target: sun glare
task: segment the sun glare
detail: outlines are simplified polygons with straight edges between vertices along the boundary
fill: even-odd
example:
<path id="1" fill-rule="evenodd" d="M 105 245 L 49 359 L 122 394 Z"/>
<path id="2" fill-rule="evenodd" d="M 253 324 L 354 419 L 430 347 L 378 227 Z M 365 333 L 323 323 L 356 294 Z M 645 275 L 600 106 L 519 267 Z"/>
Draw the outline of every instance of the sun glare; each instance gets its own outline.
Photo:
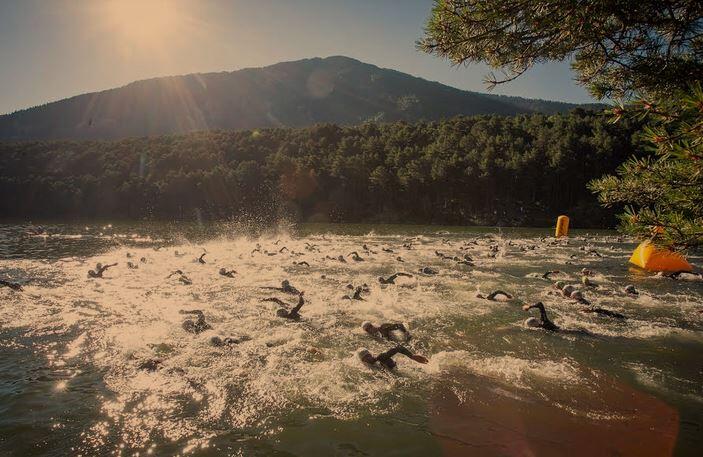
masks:
<path id="1" fill-rule="evenodd" d="M 161 48 L 178 35 L 187 25 L 188 19 L 183 2 L 164 0 L 107 0 L 101 6 L 98 13 L 108 32 L 124 45 L 154 48 Z"/>

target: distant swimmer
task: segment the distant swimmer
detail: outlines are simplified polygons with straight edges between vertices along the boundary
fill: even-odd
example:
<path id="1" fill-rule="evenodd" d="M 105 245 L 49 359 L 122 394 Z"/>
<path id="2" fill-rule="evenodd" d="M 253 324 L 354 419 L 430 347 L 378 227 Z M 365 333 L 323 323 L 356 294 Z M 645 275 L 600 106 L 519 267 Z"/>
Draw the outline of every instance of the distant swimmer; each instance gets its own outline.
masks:
<path id="1" fill-rule="evenodd" d="M 93 270 L 89 270 L 88 273 L 88 277 L 93 278 L 102 278 L 103 273 L 109 268 L 117 265 L 117 263 L 106 265 L 103 266 L 101 263 L 97 263 L 95 269 Z"/>
<path id="2" fill-rule="evenodd" d="M 357 262 L 362 261 L 364 261 L 365 260 L 361 257 L 359 255 L 356 251 L 354 251 L 350 253 L 346 256 L 351 256 L 353 260 Z"/>
<path id="3" fill-rule="evenodd" d="M 267 286 L 260 287 L 263 289 L 275 290 L 294 295 L 300 295 L 301 292 L 296 288 L 290 284 L 289 280 L 283 280 L 281 283 L 281 287 Z"/>
<path id="4" fill-rule="evenodd" d="M 391 341 L 410 341 L 411 336 L 406 327 L 401 323 L 385 323 L 377 326 L 370 322 L 367 321 L 362 323 L 362 329 L 369 334 L 375 337 L 379 336 Z M 402 334 L 401 339 L 396 335 Z"/>
<path id="5" fill-rule="evenodd" d="M 22 286 L 18 283 L 16 283 L 0 279 L 0 287 L 7 287 L 15 291 L 21 291 L 23 290 Z"/>
<path id="6" fill-rule="evenodd" d="M 583 286 L 588 287 L 597 287 L 599 286 L 586 275 L 583 275 L 581 279 Z"/>
<path id="7" fill-rule="evenodd" d="M 261 253 L 261 246 L 258 242 L 256 245 L 256 246 L 251 252 L 252 256 L 255 252 L 257 252 Z"/>
<path id="8" fill-rule="evenodd" d="M 387 369 L 391 370 L 395 368 L 397 363 L 391 358 L 397 354 L 401 354 L 406 356 L 417 363 L 425 364 L 429 363 L 428 359 L 420 355 L 413 354 L 410 350 L 402 346 L 397 346 L 389 350 L 374 357 L 367 348 L 358 349 L 357 354 L 358 358 L 364 363 L 368 365 L 375 365 L 377 362 Z"/>
<path id="9" fill-rule="evenodd" d="M 688 271 L 675 271 L 677 272 L 667 273 L 662 272 L 661 275 L 672 279 L 679 280 L 695 281 L 699 280 L 703 280 L 703 273 L 695 273 Z"/>
<path id="10" fill-rule="evenodd" d="M 204 258 L 207 253 L 204 253 L 200 255 L 200 256 L 197 260 L 200 264 L 204 264 L 206 263 L 204 259 Z"/>
<path id="11" fill-rule="evenodd" d="M 379 277 L 378 279 L 381 284 L 395 284 L 395 280 L 399 277 L 411 277 L 413 276 L 407 273 L 399 272 L 392 275 L 387 278 Z"/>
<path id="12" fill-rule="evenodd" d="M 390 253 L 394 253 L 394 250 L 390 248 L 382 248 L 382 251 L 385 252 Z"/>
<path id="13" fill-rule="evenodd" d="M 216 347 L 220 347 L 239 344 L 248 341 L 252 338 L 247 336 L 237 337 L 239 338 L 227 337 L 223 338 L 219 336 L 214 336 L 210 338 L 210 344 Z"/>
<path id="14" fill-rule="evenodd" d="M 281 253 L 282 253 L 285 251 L 283 250 L 288 251 L 290 250 L 285 246 L 284 246 L 280 248 L 278 252 Z"/>
<path id="15" fill-rule="evenodd" d="M 227 269 L 223 267 L 224 268 L 220 268 L 219 273 L 220 275 L 225 276 L 230 278 L 234 278 L 234 275 L 238 273 L 234 270 L 227 270 Z"/>
<path id="16" fill-rule="evenodd" d="M 401 256 L 397 256 L 396 259 L 396 261 L 404 263 L 404 261 Z"/>
<path id="17" fill-rule="evenodd" d="M 365 244 L 364 243 L 362 247 L 362 249 L 368 253 L 375 254 L 378 252 L 372 250 Z"/>
<path id="18" fill-rule="evenodd" d="M 146 257 L 141 257 L 140 260 L 141 263 L 147 263 L 147 261 Z"/>
<path id="19" fill-rule="evenodd" d="M 638 295 L 638 291 L 636 290 L 635 286 L 630 284 L 630 285 L 625 286 L 624 291 L 626 293 L 632 295 Z"/>
<path id="20" fill-rule="evenodd" d="M 127 267 L 130 269 L 138 269 L 139 267 L 139 266 L 134 264 L 133 262 L 129 261 L 127 263 Z"/>
<path id="21" fill-rule="evenodd" d="M 586 313 L 593 313 L 598 314 L 604 316 L 611 317 L 619 319 L 626 319 L 626 316 L 620 313 L 605 309 L 597 307 L 587 307 L 580 310 L 581 312 Z"/>
<path id="22" fill-rule="evenodd" d="M 436 250 L 435 249 L 435 254 L 436 256 L 441 258 L 445 260 L 447 259 L 451 259 L 451 256 L 449 256 Z"/>
<path id="23" fill-rule="evenodd" d="M 355 289 L 354 293 L 351 295 L 345 295 L 341 298 L 343 299 L 356 300 L 364 300 L 361 295 L 361 294 L 364 290 L 362 286 L 357 286 Z"/>
<path id="24" fill-rule="evenodd" d="M 418 270 L 420 271 L 420 272 L 427 275 L 437 275 L 439 272 L 436 270 L 430 267 L 424 267 Z"/>
<path id="25" fill-rule="evenodd" d="M 554 274 L 558 274 L 562 273 L 558 270 L 552 270 L 544 273 L 542 276 L 543 279 L 550 279 L 550 276 Z"/>
<path id="26" fill-rule="evenodd" d="M 172 272 L 167 276 L 167 280 L 173 276 L 178 275 L 178 280 L 184 284 L 187 285 L 191 285 L 192 281 L 181 271 L 183 270 L 176 270 Z"/>
<path id="27" fill-rule="evenodd" d="M 493 301 L 508 301 L 513 299 L 513 296 L 501 290 L 497 290 L 485 296 L 479 292 L 476 296 L 478 298 L 485 299 Z"/>
<path id="28" fill-rule="evenodd" d="M 293 308 L 289 310 L 281 308 L 276 311 L 276 315 L 279 317 L 294 320 L 299 320 L 301 317 L 299 313 L 300 310 L 305 303 L 304 298 L 304 292 L 299 292 L 299 300 L 297 305 Z"/>
<path id="29" fill-rule="evenodd" d="M 559 327 L 552 322 L 548 317 L 543 303 L 539 302 L 533 305 L 524 305 L 522 310 L 528 311 L 534 308 L 538 309 L 540 313 L 540 318 L 531 317 L 526 320 L 524 324 L 528 327 L 540 327 L 546 330 L 551 331 L 558 331 Z"/>
<path id="30" fill-rule="evenodd" d="M 186 319 L 182 324 L 182 328 L 186 331 L 190 333 L 198 334 L 204 331 L 211 329 L 212 327 L 206 322 L 204 314 L 201 310 L 179 310 L 180 314 L 185 314 L 192 315 L 196 316 L 196 320 Z"/>
<path id="31" fill-rule="evenodd" d="M 298 261 L 293 261 L 294 266 L 295 265 L 308 267 L 310 266 L 308 262 L 307 261 L 303 261 L 297 262 Z"/>

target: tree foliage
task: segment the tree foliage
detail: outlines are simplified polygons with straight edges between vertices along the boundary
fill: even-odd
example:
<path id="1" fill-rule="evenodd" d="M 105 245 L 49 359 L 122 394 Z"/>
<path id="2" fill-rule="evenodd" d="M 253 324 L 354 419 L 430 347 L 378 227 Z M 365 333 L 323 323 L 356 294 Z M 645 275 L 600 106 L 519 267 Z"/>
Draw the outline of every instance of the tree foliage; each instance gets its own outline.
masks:
<path id="1" fill-rule="evenodd" d="M 627 110 L 616 108 L 614 115 L 643 118 L 650 120 L 644 132 L 649 148 L 655 154 L 649 157 L 632 158 L 619 167 L 616 176 L 607 176 L 591 183 L 591 188 L 599 194 L 600 201 L 607 207 L 626 205 L 626 211 L 620 217 L 623 230 L 645 239 L 651 237 L 656 243 L 679 249 L 698 248 L 703 247 L 703 90 L 700 84 L 695 84 L 690 91 L 657 102 L 643 100 L 629 106 Z"/>
<path id="2" fill-rule="evenodd" d="M 45 218 L 73 216 L 91 217 L 188 219 L 198 217 L 219 219 L 245 215 L 267 220 L 283 217 L 309 221 L 438 223 L 453 224 L 550 225 L 558 212 L 569 212 L 577 226 L 604 226 L 614 221 L 611 211 L 601 209 L 585 187 L 588 181 L 614 169 L 636 150 L 631 136 L 638 127 L 636 120 L 613 125 L 602 115 L 578 109 L 567 115 L 544 115 L 459 117 L 438 122 L 376 124 L 369 122 L 353 128 L 327 124 L 298 129 L 271 129 L 233 132 L 219 131 L 112 141 L 44 141 L 0 143 L 0 213 L 6 217 Z"/>
<path id="3" fill-rule="evenodd" d="M 571 59 L 578 81 L 589 88 L 596 97 L 622 97 L 634 94 L 662 94 L 686 87 L 686 82 L 698 79 L 703 72 L 703 3 L 699 0 L 506 0 L 497 1 L 475 0 L 436 0 L 426 27 L 425 37 L 418 44 L 422 50 L 447 58 L 456 64 L 483 62 L 503 72 L 503 77 L 490 76 L 489 82 L 495 84 L 514 79 L 538 63 Z"/>

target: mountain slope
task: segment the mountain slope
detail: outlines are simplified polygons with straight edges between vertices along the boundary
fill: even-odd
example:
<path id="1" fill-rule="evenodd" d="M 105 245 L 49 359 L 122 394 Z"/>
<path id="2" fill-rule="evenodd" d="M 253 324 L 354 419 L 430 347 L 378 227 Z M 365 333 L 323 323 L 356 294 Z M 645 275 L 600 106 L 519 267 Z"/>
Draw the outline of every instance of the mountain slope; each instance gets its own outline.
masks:
<path id="1" fill-rule="evenodd" d="M 0 139 L 46 139 L 51 138 L 106 139 L 154 135 L 213 129 L 244 129 L 281 126 L 298 127 L 324 122 L 343 124 L 356 124 L 372 119 L 383 121 L 408 120 L 433 120 L 457 115 L 494 114 L 510 115 L 531 112 L 555 113 L 568 111 L 579 105 L 468 92 L 392 70 L 379 68 L 347 57 L 336 56 L 280 63 L 266 67 L 245 69 L 237 71 L 166 77 L 138 81 L 119 88 L 81 95 L 6 115 L 0 116 Z"/>

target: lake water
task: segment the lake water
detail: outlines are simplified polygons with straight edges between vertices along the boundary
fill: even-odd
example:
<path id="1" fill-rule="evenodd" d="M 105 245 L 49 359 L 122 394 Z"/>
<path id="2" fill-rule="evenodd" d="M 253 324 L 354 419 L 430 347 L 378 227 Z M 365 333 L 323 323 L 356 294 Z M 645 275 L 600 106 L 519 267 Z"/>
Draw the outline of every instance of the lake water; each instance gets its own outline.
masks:
<path id="1" fill-rule="evenodd" d="M 0 225 L 0 278 L 24 284 L 23 292 L 0 288 L 0 455 L 20 456 L 109 455 L 358 456 L 573 455 L 700 456 L 703 451 L 703 283 L 677 280 L 642 273 L 626 263 L 635 244 L 612 233 L 572 232 L 570 239 L 550 239 L 551 230 L 404 226 L 306 225 L 259 231 L 243 225 L 132 223 L 45 225 L 46 234 L 28 234 L 28 225 Z M 431 359 L 425 366 L 398 355 L 394 372 L 365 366 L 354 354 L 362 346 L 377 354 L 393 344 L 371 338 L 359 328 L 363 321 L 405 323 L 413 335 L 406 347 Z M 624 320 L 583 313 L 581 305 L 555 294 L 554 280 L 580 285 L 583 267 L 593 270 L 595 287 L 581 287 L 588 301 L 628 316 Z M 286 278 L 306 295 L 299 322 L 276 317 L 277 304 L 260 300 L 272 296 L 294 304 L 296 297 L 260 288 L 277 285 Z M 543 301 L 553 321 L 566 331 L 554 333 L 522 326 L 529 314 L 520 304 Z M 185 332 L 180 310 L 202 310 L 212 329 L 199 334 Z M 342 299 L 349 284 L 370 286 L 362 301 Z M 495 302 L 475 297 L 499 289 L 515 295 L 515 301 Z M 96 263 L 119 263 L 100 278 L 86 277 Z M 210 345 L 212 336 L 248 338 L 224 348 Z M 377 278 L 400 271 L 414 275 L 381 286 Z M 473 267 L 438 257 L 434 252 L 473 258 Z M 363 261 L 328 260 L 357 250 Z M 179 268 L 193 282 L 188 286 L 169 274 Z M 633 283 L 640 293 L 634 297 L 623 292 L 624 285 Z M 220 267 L 237 270 L 232 279 L 218 274 Z M 438 270 L 437 276 L 418 273 L 425 265 Z M 540 276 L 549 269 L 563 272 L 547 280 Z M 205 251 L 205 265 L 195 260 Z"/>

